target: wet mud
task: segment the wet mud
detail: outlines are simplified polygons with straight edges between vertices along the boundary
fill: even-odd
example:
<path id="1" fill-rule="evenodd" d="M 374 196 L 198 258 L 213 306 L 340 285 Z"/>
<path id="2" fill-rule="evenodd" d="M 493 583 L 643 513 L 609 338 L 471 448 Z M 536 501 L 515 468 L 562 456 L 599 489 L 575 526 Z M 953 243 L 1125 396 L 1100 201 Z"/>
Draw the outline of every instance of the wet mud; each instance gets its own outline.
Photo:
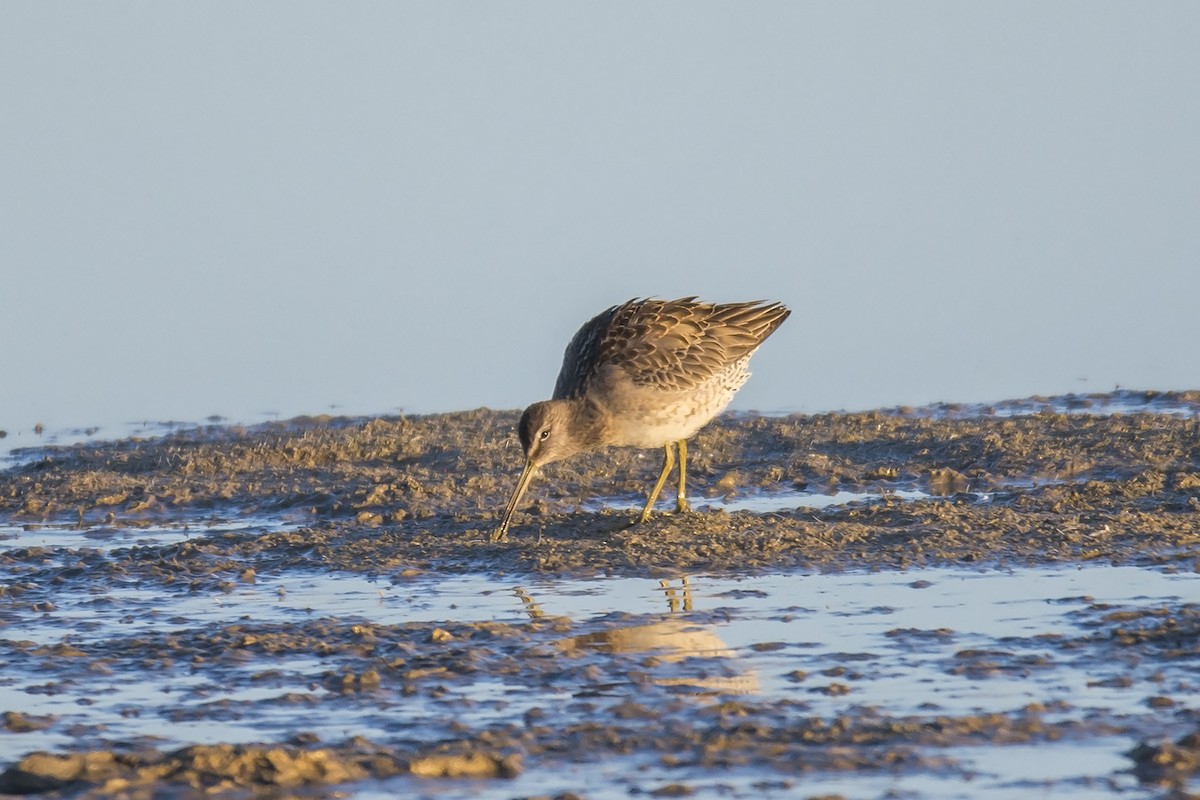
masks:
<path id="1" fill-rule="evenodd" d="M 0 794 L 102 797 L 246 796 L 285 790 L 312 797 L 387 794 L 462 796 L 804 796 L 813 776 L 931 776 L 909 796 L 970 796 L 979 748 L 1066 747 L 1069 755 L 1099 745 L 1119 754 L 1119 763 L 1050 780 L 1055 794 L 1106 797 L 1134 791 L 1178 797 L 1199 790 L 1200 575 L 1200 509 L 1200 391 L 1038 399 L 1011 404 L 793 416 L 726 415 L 705 429 L 689 446 L 690 515 L 661 512 L 645 525 L 630 526 L 660 466 L 660 453 L 612 448 L 551 466 L 534 483 L 506 541 L 489 541 L 521 464 L 515 413 L 489 411 L 374 419 L 303 418 L 251 427 L 203 426 L 161 436 L 19 452 L 0 486 Z M 905 597 L 940 591 L 955 569 L 1018 575 L 1049 568 L 1146 570 L 1175 577 L 1162 597 L 1045 596 L 1066 627 L 977 637 L 920 617 L 865 640 L 898 655 L 850 648 L 809 651 L 804 641 L 762 634 L 816 611 L 806 575 L 901 576 Z M 322 594 L 289 617 L 278 611 L 307 579 L 416 597 L 452 580 L 475 581 L 484 608 L 502 595 L 511 611 L 455 614 L 453 603 L 434 620 L 382 614 L 366 599 L 325 608 Z M 576 615 L 554 612 L 552 598 L 599 579 L 661 582 L 661 608 Z M 1013 702 L 956 702 L 930 688 L 913 689 L 914 703 L 879 691 L 915 660 L 944 680 L 1013 691 Z M 757 576 L 785 576 L 749 643 L 726 641 L 731 620 L 750 619 Z M 694 602 L 688 576 L 742 582 Z M 618 764 L 622 781 L 601 785 L 576 770 L 589 764 Z M 810 499 L 842 494 L 858 500 L 815 507 Z M 864 784 L 853 796 L 881 796 L 888 790 Z M 137 684 L 157 687 L 158 696 L 130 693 Z M 892 614 L 885 602 L 862 613 Z"/>

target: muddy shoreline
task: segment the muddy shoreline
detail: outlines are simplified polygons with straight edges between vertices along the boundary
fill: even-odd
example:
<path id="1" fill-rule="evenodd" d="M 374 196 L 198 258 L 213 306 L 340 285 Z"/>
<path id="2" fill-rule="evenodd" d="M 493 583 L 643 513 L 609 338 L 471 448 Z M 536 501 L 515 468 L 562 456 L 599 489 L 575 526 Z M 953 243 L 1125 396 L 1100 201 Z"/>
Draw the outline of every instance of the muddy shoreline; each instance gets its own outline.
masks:
<path id="1" fill-rule="evenodd" d="M 222 598 L 263 578 L 321 573 L 417 584 L 447 575 L 645 578 L 675 582 L 687 576 L 902 570 L 949 566 L 993 570 L 1045 565 L 1122 565 L 1181 574 L 1200 572 L 1200 391 L 1039 399 L 989 408 L 956 407 L 780 417 L 729 415 L 711 424 L 690 446 L 690 486 L 704 495 L 691 515 L 658 514 L 648 525 L 629 527 L 641 496 L 658 472 L 658 454 L 613 449 L 550 466 L 533 486 L 506 543 L 489 540 L 521 462 L 513 412 L 488 411 L 378 419 L 304 418 L 251 427 L 204 426 L 152 439 L 94 443 L 18 454 L 21 463 L 0 473 L 0 545 L 0 664 L 5 672 L 42 676 L 26 706 L 1 708 L 0 744 L 48 731 L 75 743 L 50 755 L 21 751 L 0 776 L 0 792 L 66 796 L 189 797 L 217 789 L 258 792 L 286 787 L 325 797 L 370 782 L 437 776 L 503 781 L 579 760 L 646 759 L 685 778 L 636 789 L 686 795 L 731 769 L 758 768 L 784 784 L 810 772 L 967 774 L 956 747 L 1118 737 L 1131 744 L 1126 773 L 1165 792 L 1195 790 L 1200 713 L 1187 679 L 1169 677 L 1200 662 L 1200 597 L 1121 608 L 1083 603 L 1087 632 L 978 652 L 965 648 L 941 666 L 947 675 L 1012 676 L 1042 669 L 1021 648 L 1043 648 L 1049 663 L 1094 659 L 1097 681 L 1127 682 L 1147 695 L 1144 714 L 1076 712 L 1053 702 L 1030 702 L 1002 713 L 908 714 L 848 703 L 842 716 L 813 716 L 805 701 L 769 701 L 713 681 L 713 667 L 647 653 L 617 654 L 612 629 L 661 625 L 660 619 L 582 621 L 538 614 L 532 597 L 526 619 L 502 624 L 464 620 L 380 624 L 321 613 L 300 625 L 237 618 L 212 627 L 152 625 L 144 632 L 87 637 L 62 622 L 58 639 L 21 635 L 33 621 L 52 625 L 72 601 L 122 585 L 171 597 Z M 277 692 L 264 700 L 154 713 L 197 714 L 209 723 L 260 713 L 294 716 L 295 737 L 255 744 L 211 740 L 173 749 L 155 741 L 113 741 L 100 726 L 38 712 L 38 693 L 81 691 L 90 679 L 182 672 L 219 684 L 246 679 Z M 335 742 L 306 732 L 305 719 L 330 707 L 351 712 L 416 698 L 433 705 L 484 679 L 548 688 L 569 698 L 562 708 L 497 709 L 485 723 L 463 722 L 448 699 L 443 722 L 418 731 L 403 723 Z M 114 537 L 163 528 L 187 528 L 177 540 L 111 547 Z M 855 664 L 847 659 L 804 691 L 837 695 Z M 853 492 L 870 499 L 813 509 L 796 498 Z M 599 683 L 623 686 L 597 703 L 577 688 Z M 271 666 L 287 659 L 316 659 L 297 673 Z M 55 543 L 24 545 L 20 536 L 53 531 Z M 751 498 L 768 510 L 725 510 L 737 498 Z M 916 630 L 896 636 L 937 639 L 936 630 Z"/>

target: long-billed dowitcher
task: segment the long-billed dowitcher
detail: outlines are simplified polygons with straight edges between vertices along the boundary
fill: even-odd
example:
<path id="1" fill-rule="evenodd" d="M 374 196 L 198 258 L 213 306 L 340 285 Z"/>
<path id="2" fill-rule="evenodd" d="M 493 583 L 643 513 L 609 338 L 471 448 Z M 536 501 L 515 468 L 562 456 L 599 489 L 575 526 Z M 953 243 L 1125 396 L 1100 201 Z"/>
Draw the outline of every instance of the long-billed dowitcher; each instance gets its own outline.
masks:
<path id="1" fill-rule="evenodd" d="M 687 441 L 725 408 L 750 375 L 746 365 L 756 349 L 791 313 L 782 303 L 762 301 L 711 305 L 689 297 L 676 300 L 636 299 L 604 311 L 581 327 L 568 345 L 551 400 L 536 403 L 527 408 L 519 421 L 519 435 L 526 463 L 492 541 L 504 540 L 516 507 L 540 467 L 579 452 L 605 446 L 664 447 L 666 460 L 638 520 L 645 523 L 675 463 L 674 444 L 679 454 L 677 511 L 689 511 L 685 488 Z"/>

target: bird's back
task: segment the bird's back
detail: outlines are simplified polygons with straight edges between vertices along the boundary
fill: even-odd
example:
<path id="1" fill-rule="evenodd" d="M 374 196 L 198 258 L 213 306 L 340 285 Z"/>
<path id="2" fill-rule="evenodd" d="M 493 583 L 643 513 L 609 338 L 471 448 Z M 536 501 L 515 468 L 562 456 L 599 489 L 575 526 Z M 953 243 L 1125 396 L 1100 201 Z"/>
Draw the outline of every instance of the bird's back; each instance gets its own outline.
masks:
<path id="1" fill-rule="evenodd" d="M 651 447 L 691 437 L 726 407 L 749 376 L 747 364 L 754 351 L 790 315 L 783 304 L 763 301 L 710 305 L 690 297 L 672 301 L 636 299 L 607 310 L 585 324 L 568 345 L 554 393 L 554 399 L 586 398 L 603 419 L 603 430 L 596 438 L 606 444 Z"/>
<path id="2" fill-rule="evenodd" d="M 669 393 L 698 390 L 742 364 L 791 312 L 780 303 L 760 301 L 724 304 L 707 304 L 690 297 L 669 301 L 636 299 L 606 310 L 582 326 L 568 346 L 554 392 L 554 399 L 577 397 L 593 389 L 598 376 L 616 374 L 636 386 Z"/>

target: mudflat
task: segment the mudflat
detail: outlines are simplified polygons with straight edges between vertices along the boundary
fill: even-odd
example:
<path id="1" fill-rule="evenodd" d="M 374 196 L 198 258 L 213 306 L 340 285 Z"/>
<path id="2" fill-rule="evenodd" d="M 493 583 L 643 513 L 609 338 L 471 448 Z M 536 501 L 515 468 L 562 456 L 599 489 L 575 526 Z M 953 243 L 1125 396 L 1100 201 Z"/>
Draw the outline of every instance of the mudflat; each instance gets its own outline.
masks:
<path id="1" fill-rule="evenodd" d="M 371 419 L 312 417 L 256 426 L 198 426 L 165 435 L 22 451 L 0 475 L 0 775 L 0 793 L 57 796 L 190 797 L 215 791 L 434 797 L 821 796 L 990 797 L 1041 786 L 1056 796 L 1198 791 L 1200 744 L 1200 392 L 1124 393 L 995 404 L 793 416 L 724 415 L 701 432 L 689 446 L 693 514 L 658 513 L 647 525 L 630 525 L 660 466 L 658 452 L 611 448 L 550 465 L 534 484 L 504 543 L 489 540 L 521 465 L 515 412 L 480 411 Z"/>

